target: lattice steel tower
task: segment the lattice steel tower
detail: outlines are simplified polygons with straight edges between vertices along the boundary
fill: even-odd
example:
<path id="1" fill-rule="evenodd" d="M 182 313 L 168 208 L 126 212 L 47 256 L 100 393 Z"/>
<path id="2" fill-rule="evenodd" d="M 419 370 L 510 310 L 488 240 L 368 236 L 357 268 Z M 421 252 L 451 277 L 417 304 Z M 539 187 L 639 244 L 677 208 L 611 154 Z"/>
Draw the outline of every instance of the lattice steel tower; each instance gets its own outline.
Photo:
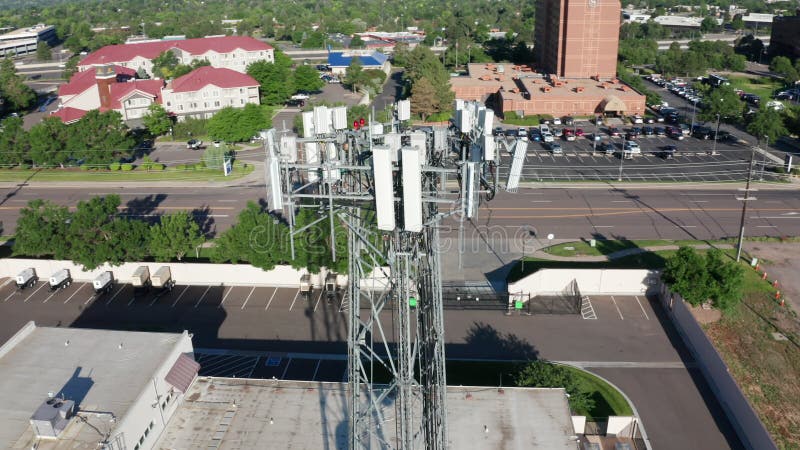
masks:
<path id="1" fill-rule="evenodd" d="M 269 130 L 265 136 L 271 209 L 282 211 L 289 222 L 294 253 L 294 239 L 311 226 L 328 220 L 333 240 L 337 221 L 347 228 L 348 286 L 342 301 L 348 317 L 349 448 L 447 449 L 446 384 L 439 232 L 440 221 L 447 216 L 470 217 L 476 212 L 479 193 L 494 191 L 495 140 L 491 137 L 492 112 L 477 104 L 456 102 L 457 129 L 402 130 L 400 124 L 410 118 L 408 101 L 397 103 L 395 119 L 389 124 L 356 122 L 349 130 L 346 109 L 319 107 L 303 114 L 303 139 Z M 302 207 L 312 207 L 321 212 L 317 221 L 298 229 L 295 225 L 295 211 Z"/>

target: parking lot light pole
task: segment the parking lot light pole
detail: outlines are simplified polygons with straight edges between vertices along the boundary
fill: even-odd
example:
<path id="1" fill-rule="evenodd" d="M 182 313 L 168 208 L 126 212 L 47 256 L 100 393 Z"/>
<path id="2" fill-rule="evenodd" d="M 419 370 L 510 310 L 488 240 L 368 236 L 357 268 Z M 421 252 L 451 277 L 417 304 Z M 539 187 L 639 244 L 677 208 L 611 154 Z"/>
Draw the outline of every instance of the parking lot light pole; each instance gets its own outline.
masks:
<path id="1" fill-rule="evenodd" d="M 714 140 L 711 155 L 716 155 L 717 154 L 716 149 L 720 124 L 720 115 L 719 113 L 715 116 L 717 116 L 717 120 L 716 129 L 714 137 Z"/>
<path id="2" fill-rule="evenodd" d="M 593 137 L 593 153 L 596 153 L 596 148 L 598 140 L 598 130 L 599 132 L 598 123 L 597 124 L 599 115 L 596 115 L 595 118 L 595 129 Z"/>
<path id="3" fill-rule="evenodd" d="M 697 101 L 694 101 L 693 104 L 692 118 L 691 122 L 691 126 L 690 130 L 693 132 L 695 125 L 695 118 Z"/>
<path id="4" fill-rule="evenodd" d="M 620 182 L 622 181 L 623 167 L 624 160 L 625 144 L 627 140 L 626 136 L 623 135 L 623 145 L 622 149 L 620 153 L 620 165 L 619 170 L 618 181 Z"/>

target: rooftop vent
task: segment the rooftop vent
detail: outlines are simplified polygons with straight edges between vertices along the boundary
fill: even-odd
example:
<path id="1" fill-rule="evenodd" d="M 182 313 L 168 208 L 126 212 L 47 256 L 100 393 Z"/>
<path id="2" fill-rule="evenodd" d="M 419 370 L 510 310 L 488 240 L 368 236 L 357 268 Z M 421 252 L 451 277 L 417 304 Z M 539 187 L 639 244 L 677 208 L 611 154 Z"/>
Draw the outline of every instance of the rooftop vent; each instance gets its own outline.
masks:
<path id="1" fill-rule="evenodd" d="M 38 438 L 58 438 L 60 434 L 68 425 L 74 411 L 74 402 L 71 400 L 66 400 L 53 397 L 49 397 L 46 401 L 41 404 L 29 420 L 31 424 L 34 432 Z"/>

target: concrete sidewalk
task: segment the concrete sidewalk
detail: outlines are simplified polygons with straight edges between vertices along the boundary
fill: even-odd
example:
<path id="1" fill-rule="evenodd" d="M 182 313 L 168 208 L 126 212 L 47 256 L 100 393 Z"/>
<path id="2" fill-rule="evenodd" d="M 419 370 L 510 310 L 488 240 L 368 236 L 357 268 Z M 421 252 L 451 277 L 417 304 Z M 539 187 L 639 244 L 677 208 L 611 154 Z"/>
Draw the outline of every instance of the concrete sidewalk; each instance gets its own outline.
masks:
<path id="1" fill-rule="evenodd" d="M 664 245 L 662 246 L 655 246 L 640 248 L 633 248 L 625 249 L 605 255 L 566 256 L 560 256 L 548 254 L 542 248 L 533 253 L 532 257 L 542 259 L 554 261 L 574 262 L 578 261 L 583 262 L 601 262 L 608 261 L 625 257 L 644 253 L 671 250 L 678 250 L 680 247 L 676 245 Z M 731 249 L 735 247 L 730 244 L 722 244 L 714 246 L 703 244 L 698 244 L 690 246 L 698 250 L 705 250 L 713 248 L 722 249 Z"/>

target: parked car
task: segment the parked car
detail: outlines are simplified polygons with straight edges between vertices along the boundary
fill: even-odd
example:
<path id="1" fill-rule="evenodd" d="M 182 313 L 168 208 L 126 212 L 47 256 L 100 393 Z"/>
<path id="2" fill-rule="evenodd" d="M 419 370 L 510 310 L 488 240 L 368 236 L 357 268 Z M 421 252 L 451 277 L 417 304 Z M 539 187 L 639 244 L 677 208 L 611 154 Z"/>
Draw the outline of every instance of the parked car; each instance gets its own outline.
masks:
<path id="1" fill-rule="evenodd" d="M 620 136 L 620 132 L 619 131 L 616 127 L 612 126 L 610 126 L 607 130 L 608 134 L 612 137 L 618 137 Z"/>
<path id="2" fill-rule="evenodd" d="M 633 154 L 641 154 L 641 149 L 639 145 L 634 141 L 633 141 L 627 140 L 624 145 L 623 150 L 629 152 Z"/>
<path id="3" fill-rule="evenodd" d="M 654 127 L 647 126 L 643 127 L 642 131 L 645 136 L 652 136 L 656 133 L 655 132 L 653 128 Z"/>
<path id="4" fill-rule="evenodd" d="M 632 117 L 632 123 L 637 124 L 642 124 L 643 122 L 643 117 L 637 114 Z"/>
<path id="5" fill-rule="evenodd" d="M 191 149 L 194 150 L 202 148 L 203 142 L 200 140 L 190 139 L 192 140 L 187 141 L 187 149 Z"/>
<path id="6" fill-rule="evenodd" d="M 517 133 L 517 137 L 521 138 L 527 136 L 527 129 L 523 127 L 522 127 L 518 129 Z"/>
<path id="7" fill-rule="evenodd" d="M 667 145 L 663 147 L 662 147 L 660 153 L 659 151 L 659 156 L 660 156 L 665 159 L 673 159 L 674 156 L 677 152 L 677 147 L 674 145 Z"/>
<path id="8" fill-rule="evenodd" d="M 575 141 L 576 137 L 575 134 L 572 129 L 566 129 L 564 132 L 563 136 L 566 141 Z"/>
<path id="9" fill-rule="evenodd" d="M 664 137 L 666 133 L 664 128 L 662 127 L 656 127 L 654 130 L 654 134 L 659 137 Z"/>
<path id="10" fill-rule="evenodd" d="M 541 134 L 539 130 L 533 127 L 530 131 L 530 139 L 535 142 L 540 142 L 542 138 Z"/>
<path id="11" fill-rule="evenodd" d="M 556 142 L 550 142 L 548 146 L 552 154 L 556 155 L 560 155 L 563 154 L 563 150 L 560 143 Z"/>
<path id="12" fill-rule="evenodd" d="M 612 143 L 608 142 L 601 144 L 601 150 L 607 155 L 612 155 L 616 152 L 616 148 L 615 147 Z"/>
<path id="13" fill-rule="evenodd" d="M 581 129 L 579 128 L 575 130 L 575 133 L 576 137 L 583 137 L 584 135 L 584 131 Z"/>
<path id="14" fill-rule="evenodd" d="M 710 128 L 703 126 L 695 126 L 692 131 L 692 135 L 696 138 L 706 140 L 713 138 L 713 132 Z"/>
<path id="15" fill-rule="evenodd" d="M 542 134 L 551 132 L 550 131 L 550 127 L 545 123 L 539 125 L 539 130 Z"/>
<path id="16" fill-rule="evenodd" d="M 561 125 L 562 123 L 561 119 L 558 117 L 554 117 L 553 121 L 552 119 L 552 124 L 555 125 Z"/>
<path id="17" fill-rule="evenodd" d="M 572 117 L 568 116 L 565 116 L 563 120 L 564 125 L 569 126 L 573 126 L 574 124 L 574 120 Z"/>
<path id="18" fill-rule="evenodd" d="M 543 132 L 542 135 L 543 142 L 550 143 L 554 142 L 554 136 L 549 132 Z"/>
<path id="19" fill-rule="evenodd" d="M 554 137 L 561 137 L 565 131 L 560 128 L 553 128 L 552 131 L 552 135 L 553 133 Z"/>
<path id="20" fill-rule="evenodd" d="M 503 136 L 504 134 L 504 129 L 501 127 L 495 127 L 493 131 L 493 135 L 496 136 Z"/>

